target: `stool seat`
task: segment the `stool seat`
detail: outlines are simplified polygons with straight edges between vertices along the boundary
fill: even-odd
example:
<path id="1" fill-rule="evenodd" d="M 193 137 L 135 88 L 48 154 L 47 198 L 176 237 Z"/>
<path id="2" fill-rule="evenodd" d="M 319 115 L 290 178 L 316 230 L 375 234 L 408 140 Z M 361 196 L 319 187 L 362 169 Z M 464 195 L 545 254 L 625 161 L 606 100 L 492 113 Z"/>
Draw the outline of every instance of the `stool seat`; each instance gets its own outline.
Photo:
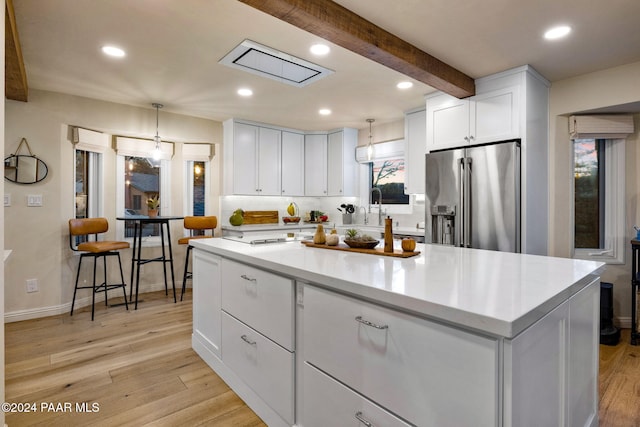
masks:
<path id="1" fill-rule="evenodd" d="M 189 236 L 181 238 L 178 241 L 179 244 L 188 244 L 190 240 L 208 238 L 212 238 L 212 236 L 204 235 L 200 236 Z"/>
<path id="2" fill-rule="evenodd" d="M 130 247 L 130 245 L 128 242 L 118 241 L 99 241 L 95 242 L 86 242 L 80 243 L 76 248 L 80 251 L 86 252 L 97 253 L 106 252 L 121 249 L 126 249 Z"/>

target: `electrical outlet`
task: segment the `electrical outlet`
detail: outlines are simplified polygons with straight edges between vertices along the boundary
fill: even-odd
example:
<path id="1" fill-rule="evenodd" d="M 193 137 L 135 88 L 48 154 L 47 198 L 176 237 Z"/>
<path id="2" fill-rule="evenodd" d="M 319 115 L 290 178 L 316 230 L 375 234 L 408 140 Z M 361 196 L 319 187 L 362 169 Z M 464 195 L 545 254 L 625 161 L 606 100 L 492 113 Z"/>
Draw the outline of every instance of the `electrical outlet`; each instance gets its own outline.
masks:
<path id="1" fill-rule="evenodd" d="M 36 292 L 39 290 L 38 287 L 38 283 L 37 279 L 27 279 L 26 282 L 26 287 L 27 293 L 31 293 Z"/>

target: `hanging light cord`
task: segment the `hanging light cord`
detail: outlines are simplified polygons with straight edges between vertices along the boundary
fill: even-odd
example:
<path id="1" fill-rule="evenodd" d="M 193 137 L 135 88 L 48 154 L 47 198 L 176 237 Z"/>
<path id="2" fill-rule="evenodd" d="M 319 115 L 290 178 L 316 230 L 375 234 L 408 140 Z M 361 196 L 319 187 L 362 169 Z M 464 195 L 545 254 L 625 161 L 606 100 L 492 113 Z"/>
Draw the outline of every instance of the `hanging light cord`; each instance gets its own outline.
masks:
<path id="1" fill-rule="evenodd" d="M 373 152 L 372 133 L 372 124 L 375 120 L 375 119 L 370 118 L 365 120 L 369 123 L 369 143 L 367 149 L 367 153 L 368 161 L 372 159 Z"/>

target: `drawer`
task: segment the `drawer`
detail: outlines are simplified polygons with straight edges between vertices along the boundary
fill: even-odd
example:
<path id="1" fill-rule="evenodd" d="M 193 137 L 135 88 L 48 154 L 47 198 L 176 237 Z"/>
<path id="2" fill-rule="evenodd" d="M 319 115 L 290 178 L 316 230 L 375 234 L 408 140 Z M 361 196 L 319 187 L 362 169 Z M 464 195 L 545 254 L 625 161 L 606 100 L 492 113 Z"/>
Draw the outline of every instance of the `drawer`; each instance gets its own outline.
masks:
<path id="1" fill-rule="evenodd" d="M 222 304 L 222 309 L 229 313 L 289 350 L 294 352 L 294 284 L 293 280 L 223 258 L 222 267 L 222 274 L 223 282 L 221 294 Z"/>
<path id="2" fill-rule="evenodd" d="M 222 361 L 231 370 L 257 394 L 262 398 L 264 402 L 276 412 L 291 426 L 294 422 L 294 357 L 292 353 L 284 349 L 229 315 L 222 312 Z"/>
<path id="3" fill-rule="evenodd" d="M 498 341 L 466 332 L 311 286 L 304 287 L 303 328 L 303 352 L 305 360 L 390 411 L 411 423 L 423 426 L 496 426 L 498 422 L 498 379 Z M 465 402 L 465 411 L 461 410 L 460 402 Z"/>
<path id="4" fill-rule="evenodd" d="M 403 421 L 311 366 L 305 363 L 303 369 L 304 381 L 302 402 L 303 426 L 308 427 L 346 426 L 365 426 L 367 422 L 376 427 L 405 427 L 410 425 Z"/>

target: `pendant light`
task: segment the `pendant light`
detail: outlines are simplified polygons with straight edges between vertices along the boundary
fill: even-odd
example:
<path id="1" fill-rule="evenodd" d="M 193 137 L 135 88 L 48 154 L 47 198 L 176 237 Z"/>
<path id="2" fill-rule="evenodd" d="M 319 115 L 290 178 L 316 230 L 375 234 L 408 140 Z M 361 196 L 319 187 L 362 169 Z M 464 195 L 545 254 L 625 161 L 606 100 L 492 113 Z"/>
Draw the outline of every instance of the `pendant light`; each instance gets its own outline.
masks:
<path id="1" fill-rule="evenodd" d="M 163 105 L 158 103 L 152 103 L 152 105 L 156 110 L 156 134 L 154 138 L 155 143 L 155 147 L 152 154 L 154 160 L 160 160 L 162 153 L 160 145 L 161 141 L 158 130 L 159 120 L 159 109 L 164 107 Z"/>
<path id="2" fill-rule="evenodd" d="M 369 123 L 369 142 L 367 148 L 367 160 L 371 161 L 373 157 L 374 151 L 374 147 L 372 141 L 372 124 L 375 120 L 376 119 L 374 119 L 370 118 L 365 120 Z"/>

